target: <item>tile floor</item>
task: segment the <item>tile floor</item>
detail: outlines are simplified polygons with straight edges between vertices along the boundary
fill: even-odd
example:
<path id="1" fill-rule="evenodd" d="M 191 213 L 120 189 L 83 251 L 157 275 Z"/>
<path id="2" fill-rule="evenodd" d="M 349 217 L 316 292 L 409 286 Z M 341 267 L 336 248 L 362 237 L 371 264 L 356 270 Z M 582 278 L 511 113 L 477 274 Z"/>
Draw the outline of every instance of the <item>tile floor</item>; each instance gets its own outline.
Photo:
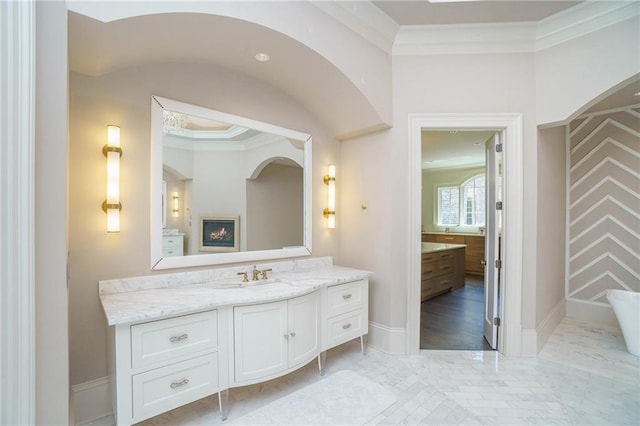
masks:
<path id="1" fill-rule="evenodd" d="M 537 358 L 504 357 L 497 352 L 465 351 L 424 351 L 414 356 L 391 356 L 372 349 L 364 356 L 359 352 L 359 342 L 353 341 L 328 352 L 326 375 L 349 369 L 391 390 L 397 397 L 397 401 L 365 424 L 398 425 L 429 424 L 444 425 L 640 425 L 640 359 L 626 352 L 620 329 L 585 323 L 566 318 L 556 329 Z M 230 390 L 230 421 L 318 380 L 316 363 L 312 362 L 299 370 L 279 379 L 264 383 Z M 215 395 L 145 421 L 143 425 L 221 424 Z M 113 417 L 106 417 L 91 424 L 97 426 L 113 424 Z"/>

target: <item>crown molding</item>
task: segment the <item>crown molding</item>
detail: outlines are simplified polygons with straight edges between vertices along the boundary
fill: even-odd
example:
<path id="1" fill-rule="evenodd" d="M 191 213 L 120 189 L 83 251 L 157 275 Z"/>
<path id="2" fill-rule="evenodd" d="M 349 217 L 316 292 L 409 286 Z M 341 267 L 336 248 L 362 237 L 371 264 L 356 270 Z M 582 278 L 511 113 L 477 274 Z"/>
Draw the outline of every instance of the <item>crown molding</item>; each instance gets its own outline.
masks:
<path id="1" fill-rule="evenodd" d="M 538 22 L 469 24 L 402 26 L 398 30 L 392 50 L 392 55 L 426 55 L 535 52 L 552 47 L 626 20 L 640 16 L 640 2 L 627 0 L 619 1 L 589 0 Z"/>
<path id="2" fill-rule="evenodd" d="M 542 20 L 538 24 L 536 39 L 536 50 L 543 50 L 588 34 L 629 19 L 640 16 L 640 1 L 600 1 L 590 0 Z"/>
<path id="3" fill-rule="evenodd" d="M 417 26 L 402 26 L 397 34 L 392 53 L 396 55 L 428 55 L 451 54 L 499 53 L 534 52 L 535 46 L 536 23 L 483 23 L 480 24 L 423 25 Z"/>
<path id="4" fill-rule="evenodd" d="M 316 1 L 311 1 L 312 4 L 371 43 L 389 54 L 391 54 L 396 34 L 399 30 L 400 26 L 386 14 L 369 1 L 346 2 L 337 0 L 333 1 L 320 0 Z"/>

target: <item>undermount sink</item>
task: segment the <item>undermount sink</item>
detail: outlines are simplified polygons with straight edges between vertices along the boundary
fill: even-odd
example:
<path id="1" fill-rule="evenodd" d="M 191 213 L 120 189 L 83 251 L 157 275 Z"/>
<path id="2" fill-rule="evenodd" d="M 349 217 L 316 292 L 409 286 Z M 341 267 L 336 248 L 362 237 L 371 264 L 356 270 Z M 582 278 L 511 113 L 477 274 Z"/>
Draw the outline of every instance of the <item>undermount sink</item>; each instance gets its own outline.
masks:
<path id="1" fill-rule="evenodd" d="M 255 281 L 251 280 L 247 282 L 238 281 L 222 282 L 218 282 L 214 281 L 206 284 L 207 287 L 219 289 L 229 289 L 248 288 L 260 286 L 275 283 L 280 281 L 274 278 L 270 278 L 268 279 L 263 279 Z"/>

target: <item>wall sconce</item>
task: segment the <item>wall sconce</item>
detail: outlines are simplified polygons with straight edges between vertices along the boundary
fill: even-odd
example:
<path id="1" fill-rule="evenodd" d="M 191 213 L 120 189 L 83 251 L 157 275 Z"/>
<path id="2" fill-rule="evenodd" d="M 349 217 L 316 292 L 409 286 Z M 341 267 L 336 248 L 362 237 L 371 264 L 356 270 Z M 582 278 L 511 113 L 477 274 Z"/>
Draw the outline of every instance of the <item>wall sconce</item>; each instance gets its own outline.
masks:
<path id="1" fill-rule="evenodd" d="M 324 217 L 328 219 L 328 228 L 333 229 L 335 228 L 335 165 L 328 165 L 328 174 L 324 176 L 323 180 L 326 185 L 328 185 L 328 207 L 324 209 L 323 213 Z"/>
<path id="2" fill-rule="evenodd" d="M 110 124 L 107 128 L 107 143 L 103 148 L 103 153 L 107 160 L 107 176 L 106 199 L 102 205 L 102 209 L 107 215 L 107 232 L 120 232 L 120 211 L 122 208 L 119 198 L 120 159 L 122 152 L 120 145 L 120 128 Z"/>
<path id="3" fill-rule="evenodd" d="M 179 196 L 178 192 L 174 192 L 172 198 L 173 202 L 172 209 L 173 217 L 178 217 L 179 213 Z"/>

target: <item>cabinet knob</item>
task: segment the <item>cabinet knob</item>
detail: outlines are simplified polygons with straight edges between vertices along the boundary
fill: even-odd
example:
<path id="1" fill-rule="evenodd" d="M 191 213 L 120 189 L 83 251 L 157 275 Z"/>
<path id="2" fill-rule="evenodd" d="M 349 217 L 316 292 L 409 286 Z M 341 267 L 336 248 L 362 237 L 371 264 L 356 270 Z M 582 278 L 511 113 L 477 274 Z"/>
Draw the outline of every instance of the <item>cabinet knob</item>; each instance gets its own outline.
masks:
<path id="1" fill-rule="evenodd" d="M 290 335 L 291 337 L 295 337 L 296 333 L 295 335 L 295 332 L 291 332 Z"/>
<path id="2" fill-rule="evenodd" d="M 284 337 L 287 341 L 289 339 L 289 335 L 288 334 L 284 334 Z"/>
<path id="3" fill-rule="evenodd" d="M 343 299 L 346 300 L 350 299 L 352 296 L 352 294 L 345 294 L 344 296 L 343 294 Z"/>

